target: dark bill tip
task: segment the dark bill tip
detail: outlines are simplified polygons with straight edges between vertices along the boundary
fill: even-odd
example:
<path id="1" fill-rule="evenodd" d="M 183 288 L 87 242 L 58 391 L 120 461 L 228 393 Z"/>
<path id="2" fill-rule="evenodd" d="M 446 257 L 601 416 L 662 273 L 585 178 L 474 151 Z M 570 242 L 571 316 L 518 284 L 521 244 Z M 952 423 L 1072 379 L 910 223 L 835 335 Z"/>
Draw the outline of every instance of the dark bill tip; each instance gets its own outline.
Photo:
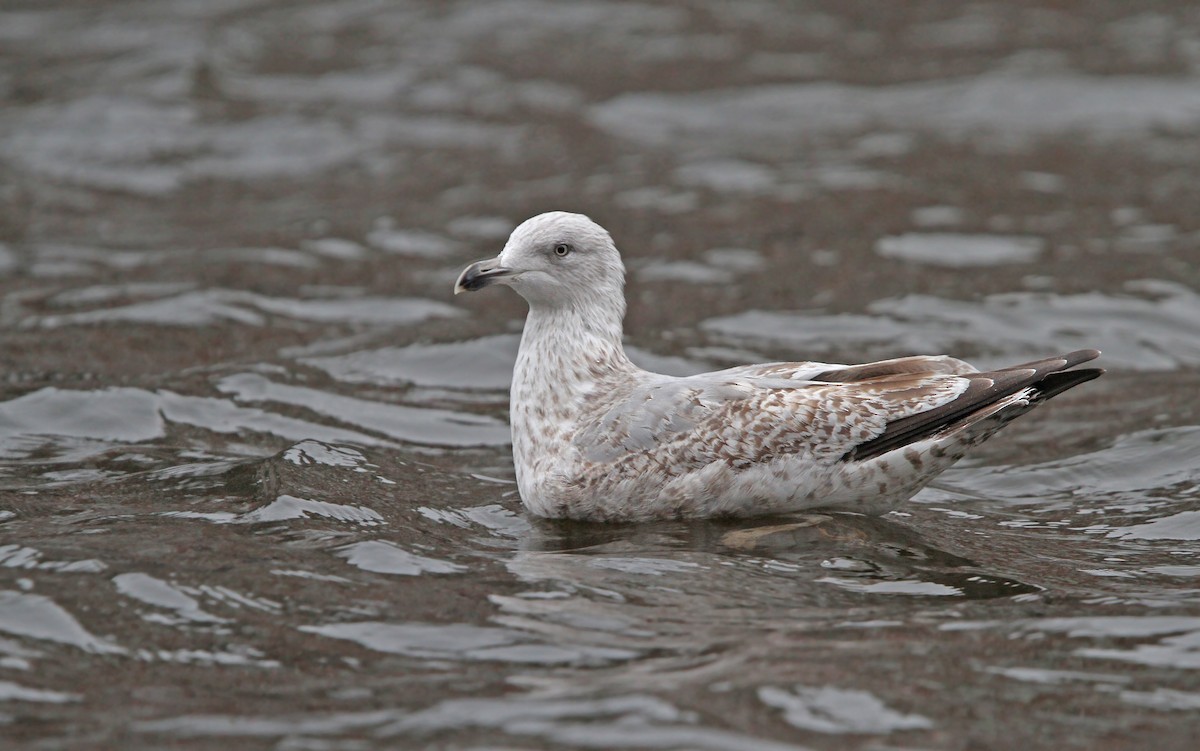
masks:
<path id="1" fill-rule="evenodd" d="M 454 286 L 454 295 L 465 291 L 470 292 L 479 290 L 515 273 L 512 269 L 500 266 L 496 258 L 470 264 L 459 276 Z"/>

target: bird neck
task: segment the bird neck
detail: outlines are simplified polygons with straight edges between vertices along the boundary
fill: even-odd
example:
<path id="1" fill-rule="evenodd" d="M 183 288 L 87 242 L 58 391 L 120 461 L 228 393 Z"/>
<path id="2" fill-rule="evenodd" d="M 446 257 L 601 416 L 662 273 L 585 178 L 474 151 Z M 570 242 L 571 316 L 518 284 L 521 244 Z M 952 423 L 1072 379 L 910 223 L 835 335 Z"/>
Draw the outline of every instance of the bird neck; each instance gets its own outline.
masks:
<path id="1" fill-rule="evenodd" d="M 627 356 L 622 343 L 623 308 L 599 309 L 594 305 L 578 306 L 566 305 L 550 307 L 532 305 L 526 321 L 515 370 L 512 395 L 514 405 L 519 399 L 526 404 L 533 403 L 569 405 L 588 395 L 595 387 L 611 378 L 634 368 Z"/>

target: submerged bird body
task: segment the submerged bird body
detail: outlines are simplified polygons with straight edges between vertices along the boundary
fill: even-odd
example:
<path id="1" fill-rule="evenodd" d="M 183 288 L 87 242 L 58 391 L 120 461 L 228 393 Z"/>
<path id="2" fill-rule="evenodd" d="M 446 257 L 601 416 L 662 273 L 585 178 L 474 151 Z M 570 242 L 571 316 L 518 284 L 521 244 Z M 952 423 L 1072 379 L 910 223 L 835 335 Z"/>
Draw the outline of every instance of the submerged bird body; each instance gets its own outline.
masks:
<path id="1" fill-rule="evenodd" d="M 531 512 L 545 517 L 605 521 L 766 515 L 820 508 L 880 514 L 897 506 L 1009 421 L 1056 394 L 1101 374 L 1099 369 L 1068 370 L 1099 355 L 1092 349 L 986 373 L 947 356 L 917 356 L 853 366 L 806 362 L 760 364 L 676 378 L 639 369 L 627 358 L 622 345 L 624 268 L 606 231 L 581 215 L 555 212 L 534 217 L 515 229 L 499 258 L 474 264 L 460 275 L 455 292 L 475 290 L 498 282 L 512 286 L 531 303 L 511 384 L 511 409 L 514 460 L 520 496 Z"/>

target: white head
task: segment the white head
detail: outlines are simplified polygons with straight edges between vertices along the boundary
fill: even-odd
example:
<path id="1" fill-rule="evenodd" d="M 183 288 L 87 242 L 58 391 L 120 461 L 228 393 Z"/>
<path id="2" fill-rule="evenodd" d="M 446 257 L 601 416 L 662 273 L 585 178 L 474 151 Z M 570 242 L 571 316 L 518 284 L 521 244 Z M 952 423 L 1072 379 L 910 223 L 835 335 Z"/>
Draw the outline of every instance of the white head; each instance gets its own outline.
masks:
<path id="1" fill-rule="evenodd" d="M 584 215 L 564 212 L 548 212 L 526 220 L 512 232 L 502 252 L 497 258 L 473 264 L 463 271 L 455 284 L 454 293 L 477 290 L 495 283 L 507 284 L 524 297 L 534 309 L 551 309 L 569 307 L 578 309 L 613 308 L 619 321 L 624 311 L 624 268 L 617 250 L 608 232 Z"/>

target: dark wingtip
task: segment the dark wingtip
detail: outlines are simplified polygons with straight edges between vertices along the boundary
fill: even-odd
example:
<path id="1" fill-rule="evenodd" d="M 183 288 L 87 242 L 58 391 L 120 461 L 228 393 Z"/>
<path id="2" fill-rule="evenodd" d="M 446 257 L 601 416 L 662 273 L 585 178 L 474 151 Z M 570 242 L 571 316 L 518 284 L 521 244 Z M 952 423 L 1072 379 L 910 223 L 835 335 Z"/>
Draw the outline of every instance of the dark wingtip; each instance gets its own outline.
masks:
<path id="1" fill-rule="evenodd" d="M 1030 389 L 1031 401 L 1042 402 L 1078 385 L 1097 378 L 1106 371 L 1099 368 L 1068 370 L 1076 365 L 1095 359 L 1101 354 L 1097 349 L 1082 349 L 1062 355 L 994 371 L 975 374 L 966 377 L 985 386 L 967 389 L 964 395 L 945 405 L 890 422 L 882 434 L 852 448 L 841 457 L 842 461 L 870 459 L 945 429 L 967 418 L 973 413 L 1022 389 Z"/>
<path id="2" fill-rule="evenodd" d="M 1047 375 L 1038 381 L 1034 386 L 1040 399 L 1045 400 L 1053 397 L 1080 384 L 1093 380 L 1104 374 L 1105 370 L 1098 368 L 1083 369 L 1064 371 Z"/>
<path id="3" fill-rule="evenodd" d="M 1093 348 L 1087 348 L 1068 353 L 1062 357 L 1067 363 L 1067 367 L 1073 367 L 1076 365 L 1096 359 L 1101 355 L 1101 351 Z"/>
<path id="4" fill-rule="evenodd" d="M 1062 371 L 1095 359 L 1102 353 L 1097 349 L 1089 348 L 1074 351 L 1061 355 L 1045 358 L 1030 362 L 1003 368 L 1000 370 L 1010 372 L 1020 370 L 1030 370 L 1045 374 Z"/>

